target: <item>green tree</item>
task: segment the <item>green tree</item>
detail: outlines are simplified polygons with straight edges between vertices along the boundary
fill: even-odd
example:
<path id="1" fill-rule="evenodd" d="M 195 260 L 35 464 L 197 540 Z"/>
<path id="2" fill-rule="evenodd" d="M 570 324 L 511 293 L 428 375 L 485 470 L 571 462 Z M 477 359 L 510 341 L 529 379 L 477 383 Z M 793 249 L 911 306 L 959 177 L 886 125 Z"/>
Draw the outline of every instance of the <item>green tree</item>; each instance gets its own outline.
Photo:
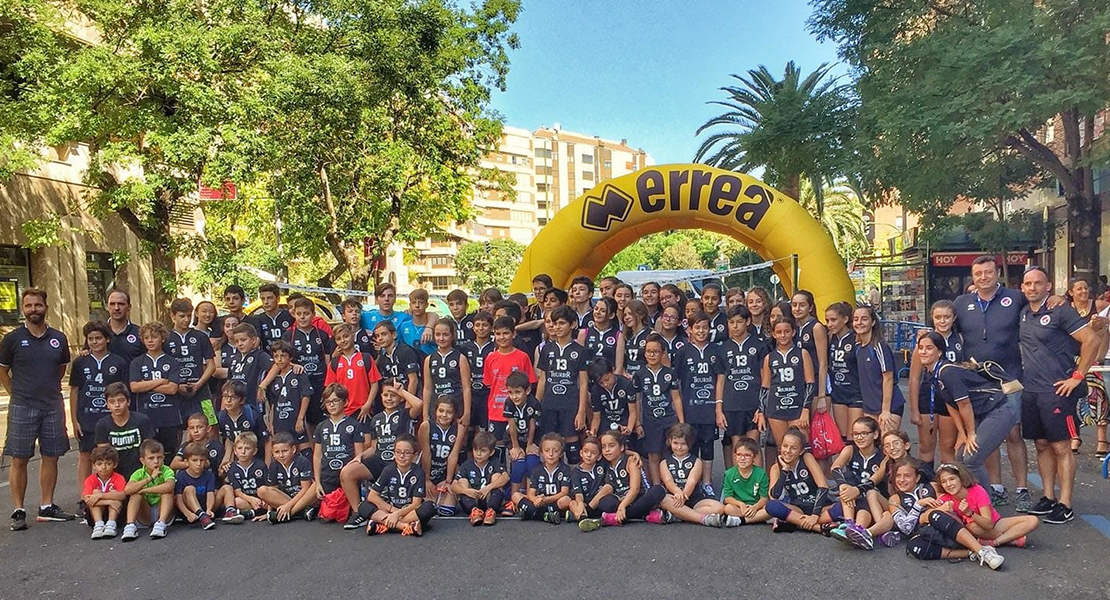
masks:
<path id="1" fill-rule="evenodd" d="M 674 270 L 683 269 L 699 269 L 704 267 L 697 249 L 692 240 L 687 237 L 682 237 L 666 247 L 660 254 L 658 265 L 660 269 Z"/>
<path id="2" fill-rule="evenodd" d="M 842 172 L 854 109 L 849 87 L 837 84 L 837 79 L 829 76 L 830 66 L 824 63 L 806 77 L 792 60 L 786 65 L 782 79 L 778 79 L 764 66 L 748 71 L 747 76 L 731 75 L 741 84 L 722 87 L 729 99 L 709 102 L 724 107 L 727 111 L 707 121 L 697 129 L 697 135 L 713 130 L 702 142 L 693 160 L 726 169 L 748 172 L 761 167 L 765 169 L 764 178 L 795 200 L 800 194 L 800 182 L 803 177 L 815 182 L 817 213 L 823 212 L 822 182 Z"/>
<path id="3" fill-rule="evenodd" d="M 1107 136 L 1096 139 L 1096 116 L 1110 104 L 1110 49 L 1106 32 L 1110 30 L 1110 3 L 1092 0 L 1047 0 L 1039 3 L 1014 0 L 970 0 L 962 2 L 886 1 L 880 11 L 871 0 L 816 0 L 810 27 L 820 38 L 834 40 L 858 77 L 857 88 L 861 100 L 857 153 L 862 178 L 870 196 L 881 197 L 897 190 L 904 205 L 927 216 L 944 213 L 959 195 L 976 196 L 977 183 L 997 169 L 990 162 L 1010 160 L 1010 152 L 1057 181 L 1067 201 L 1071 264 L 1076 273 L 1090 279 L 1098 273 L 1100 214 L 1094 191 L 1093 170 L 1106 156 Z M 997 189 L 1021 180 L 1001 178 Z M 1051 142 L 1044 132 L 1047 123 L 1054 130 Z"/>
<path id="4" fill-rule="evenodd" d="M 487 287 L 495 287 L 501 290 L 507 290 L 523 257 L 526 247 L 518 242 L 506 239 L 497 239 L 486 242 L 468 242 L 461 245 L 455 258 L 455 270 L 460 283 L 475 293 Z"/>

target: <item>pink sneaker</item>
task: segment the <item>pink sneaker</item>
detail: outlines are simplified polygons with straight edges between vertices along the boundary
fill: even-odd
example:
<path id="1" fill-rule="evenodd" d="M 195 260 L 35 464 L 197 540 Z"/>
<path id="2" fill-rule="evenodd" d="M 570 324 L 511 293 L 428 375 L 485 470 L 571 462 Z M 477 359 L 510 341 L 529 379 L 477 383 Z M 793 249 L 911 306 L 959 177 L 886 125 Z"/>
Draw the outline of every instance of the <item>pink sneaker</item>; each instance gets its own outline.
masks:
<path id="1" fill-rule="evenodd" d="M 654 509 L 645 517 L 645 521 L 655 524 L 664 524 L 664 517 L 663 512 L 659 509 Z"/>
<path id="2" fill-rule="evenodd" d="M 620 526 L 623 524 L 617 520 L 615 513 L 603 513 L 601 518 L 603 526 Z"/>

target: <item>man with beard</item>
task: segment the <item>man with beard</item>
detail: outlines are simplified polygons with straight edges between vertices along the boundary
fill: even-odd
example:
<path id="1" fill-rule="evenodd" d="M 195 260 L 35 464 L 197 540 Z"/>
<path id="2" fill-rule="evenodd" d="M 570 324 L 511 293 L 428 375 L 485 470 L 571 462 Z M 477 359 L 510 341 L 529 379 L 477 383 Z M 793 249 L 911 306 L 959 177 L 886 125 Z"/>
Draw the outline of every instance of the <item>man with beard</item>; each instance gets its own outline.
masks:
<path id="1" fill-rule="evenodd" d="M 27 484 L 28 464 L 38 441 L 41 456 L 40 475 L 41 502 L 36 519 L 41 522 L 73 520 L 75 516 L 66 513 L 52 501 L 57 481 L 57 460 L 70 449 L 60 382 L 70 359 L 68 340 L 63 333 L 46 325 L 47 295 L 45 291 L 29 288 L 22 292 L 21 301 L 25 324 L 0 340 L 0 382 L 11 396 L 7 424 L 7 438 L 4 451 L 12 460 L 9 472 L 10 492 L 14 509 L 11 518 L 11 531 L 26 530 L 26 512 L 24 506 Z"/>

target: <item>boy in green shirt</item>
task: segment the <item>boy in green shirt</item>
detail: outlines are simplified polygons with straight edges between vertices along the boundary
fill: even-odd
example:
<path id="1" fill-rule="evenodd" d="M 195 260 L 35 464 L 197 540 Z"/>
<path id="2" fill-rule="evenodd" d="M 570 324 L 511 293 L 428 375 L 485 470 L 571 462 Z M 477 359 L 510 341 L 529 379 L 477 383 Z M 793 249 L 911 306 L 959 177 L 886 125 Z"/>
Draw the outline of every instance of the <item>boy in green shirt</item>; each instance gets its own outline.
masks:
<path id="1" fill-rule="evenodd" d="M 743 437 L 734 445 L 733 466 L 725 472 L 722 487 L 722 495 L 725 506 L 726 526 L 731 527 L 751 523 L 761 523 L 769 520 L 770 516 L 764 508 L 768 501 L 770 487 L 768 474 L 763 468 L 754 464 L 759 450 L 755 441 Z"/>
<path id="2" fill-rule="evenodd" d="M 147 439 L 142 442 L 139 449 L 142 466 L 131 475 L 124 491 L 128 495 L 127 512 L 127 522 L 120 541 L 132 541 L 138 537 L 138 529 L 137 522 L 153 521 L 150 536 L 153 540 L 165 537 L 167 526 L 173 515 L 175 479 L 174 471 L 164 464 L 164 447 L 155 439 Z"/>

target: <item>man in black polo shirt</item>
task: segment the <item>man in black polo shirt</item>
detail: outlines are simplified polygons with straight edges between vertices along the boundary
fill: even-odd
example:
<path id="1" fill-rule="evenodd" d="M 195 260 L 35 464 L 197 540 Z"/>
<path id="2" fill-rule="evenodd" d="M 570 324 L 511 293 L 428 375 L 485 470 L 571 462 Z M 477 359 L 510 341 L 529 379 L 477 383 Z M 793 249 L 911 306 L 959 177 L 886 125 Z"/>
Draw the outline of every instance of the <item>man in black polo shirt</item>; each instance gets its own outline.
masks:
<path id="1" fill-rule="evenodd" d="M 109 316 L 108 324 L 112 334 L 108 348 L 110 352 L 124 358 L 129 364 L 135 358 L 146 352 L 140 337 L 139 327 L 130 321 L 131 302 L 128 292 L 116 288 L 110 293 L 107 301 Z"/>
<path id="2" fill-rule="evenodd" d="M 1027 304 L 1026 298 L 1018 291 L 1003 287 L 999 282 L 999 272 L 994 257 L 982 256 L 975 259 L 972 266 L 972 277 L 975 291 L 957 297 L 955 301 L 956 325 L 963 337 L 968 356 L 980 362 L 989 360 L 997 363 L 1011 376 L 1019 380 L 1023 377 L 1022 358 L 1018 342 L 1019 319 L 1022 310 Z M 1025 444 L 1021 437 L 1021 391 L 1007 396 L 1015 424 L 1006 441 L 1007 450 L 1016 484 L 1016 510 L 1023 513 L 1034 504 L 1027 487 L 1028 457 Z M 1001 482 L 1001 463 L 999 454 L 995 453 L 984 463 L 991 477 L 989 493 L 993 504 L 1000 506 L 1009 502 Z"/>
<path id="3" fill-rule="evenodd" d="M 1078 399 L 1087 395 L 1085 375 L 1099 354 L 1100 340 L 1085 320 L 1068 304 L 1049 309 L 1046 305 L 1051 286 L 1046 272 L 1039 267 L 1031 267 L 1024 275 L 1022 289 L 1028 303 L 1020 317 L 1020 349 L 1025 367 L 1023 384 L 1025 388 L 1022 400 L 1022 427 L 1025 438 L 1035 440 L 1039 473 L 1043 481 L 1044 497 L 1026 512 L 1041 516 L 1047 523 L 1064 523 L 1074 518 L 1071 501 L 1077 463 L 1071 449 L 1071 441 L 1078 433 L 1076 406 Z M 1059 500 L 1055 498 L 1055 486 L 1058 482 L 1060 489 Z"/>
<path id="4" fill-rule="evenodd" d="M 68 340 L 64 334 L 46 325 L 47 295 L 41 290 L 27 287 L 20 296 L 25 323 L 0 340 L 0 382 L 11 396 L 7 424 L 7 438 L 3 453 L 13 459 L 9 471 L 10 492 L 14 509 L 11 518 L 11 531 L 26 530 L 26 513 L 24 506 L 27 484 L 27 468 L 37 440 L 41 456 L 40 475 L 41 504 L 37 514 L 37 521 L 66 521 L 75 518 L 54 504 L 53 497 L 56 485 L 58 457 L 64 455 L 70 447 L 60 382 L 70 359 Z"/>

